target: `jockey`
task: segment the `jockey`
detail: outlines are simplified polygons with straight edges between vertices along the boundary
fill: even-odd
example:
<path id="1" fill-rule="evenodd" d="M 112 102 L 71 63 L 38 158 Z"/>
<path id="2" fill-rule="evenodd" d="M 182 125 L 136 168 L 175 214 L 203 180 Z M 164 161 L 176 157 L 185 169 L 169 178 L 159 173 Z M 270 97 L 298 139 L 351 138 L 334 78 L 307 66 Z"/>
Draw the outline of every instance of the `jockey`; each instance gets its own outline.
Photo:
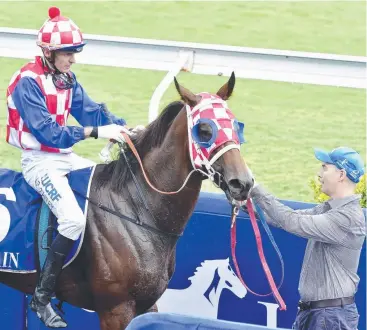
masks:
<path id="1" fill-rule="evenodd" d="M 116 117 L 108 111 L 105 105 L 96 103 L 91 100 L 70 69 L 75 62 L 75 53 L 80 53 L 85 45 L 81 32 L 71 19 L 61 16 L 59 8 L 51 7 L 49 11 L 49 17 L 39 31 L 37 45 L 41 47 L 44 56 L 37 56 L 35 60 L 25 65 L 13 75 L 7 91 L 8 118 L 6 139 L 8 143 L 22 150 L 21 163 L 23 175 L 28 184 L 38 191 L 58 219 L 58 234 L 50 248 L 31 302 L 30 307 L 48 327 L 57 328 L 67 327 L 66 323 L 53 309 L 50 303 L 58 277 L 61 272 L 66 257 L 85 227 L 86 220 L 76 200 L 66 177 L 69 172 L 77 169 L 93 166 L 93 162 L 76 155 L 71 148 L 76 143 L 90 137 L 124 142 L 121 132 L 127 130 L 125 120 Z M 67 126 L 66 122 L 70 113 L 84 127 L 74 126 Z"/>

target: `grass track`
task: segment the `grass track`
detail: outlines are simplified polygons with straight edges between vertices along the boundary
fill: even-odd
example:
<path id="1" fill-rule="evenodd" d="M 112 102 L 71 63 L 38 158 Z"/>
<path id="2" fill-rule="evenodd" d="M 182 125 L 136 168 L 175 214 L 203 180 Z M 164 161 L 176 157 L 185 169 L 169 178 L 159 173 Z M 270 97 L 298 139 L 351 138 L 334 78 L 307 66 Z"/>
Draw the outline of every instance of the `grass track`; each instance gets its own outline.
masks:
<path id="1" fill-rule="evenodd" d="M 238 79 L 236 83 L 235 92 L 228 104 L 238 119 L 246 123 L 245 136 L 248 142 L 242 146 L 241 152 L 255 173 L 258 181 L 262 183 L 280 198 L 308 201 L 312 201 L 312 194 L 307 182 L 317 171 L 319 164 L 313 157 L 312 147 L 333 148 L 340 145 L 347 145 L 356 148 L 365 157 L 366 153 L 365 94 L 362 90 L 330 87 Z M 77 65 L 74 70 L 79 80 L 94 100 L 107 103 L 111 111 L 127 120 L 130 126 L 147 123 L 149 100 L 155 88 L 165 73 L 154 71 L 110 68 L 94 66 Z M 178 81 L 195 92 L 206 91 L 215 92 L 226 81 L 225 77 L 206 76 L 181 73 Z M 19 169 L 20 152 L 4 142 L 6 116 L 5 105 L 0 115 L 1 130 L 0 149 L 0 167 Z M 4 94 L 10 77 L 25 61 L 0 58 L 0 65 L 2 72 L 0 79 L 0 103 L 5 104 Z M 97 154 L 104 144 L 101 140 L 89 139 L 75 146 L 75 150 L 78 154 L 98 161 Z M 162 100 L 161 108 L 169 102 L 178 98 L 172 85 Z M 205 184 L 205 189 L 212 187 Z"/>
<path id="2" fill-rule="evenodd" d="M 70 17 L 79 25 L 83 32 L 97 34 L 105 34 L 122 36 L 174 40 L 265 48 L 272 48 L 355 55 L 366 55 L 366 5 L 364 1 L 240 1 L 193 2 L 189 1 L 161 2 L 131 1 L 114 2 L 106 1 L 0 1 L 0 26 L 19 27 L 33 29 L 39 29 L 47 17 L 47 11 L 50 6 L 59 6 L 64 15 Z"/>
<path id="3" fill-rule="evenodd" d="M 54 2 L 46 1 L 1 1 L 0 6 L 0 26 L 38 29 L 47 17 L 47 8 L 52 5 L 59 6 L 65 16 L 69 16 L 87 33 L 102 34 L 235 45 L 253 47 L 285 49 L 355 55 L 365 55 L 366 45 L 366 6 L 365 2 L 336 1 L 318 2 L 314 1 L 286 2 L 145 2 L 73 1 Z M 242 153 L 252 168 L 258 180 L 281 198 L 311 201 L 313 196 L 307 182 L 316 172 L 319 164 L 313 157 L 312 148 L 316 146 L 328 148 L 344 145 L 352 146 L 366 156 L 366 130 L 365 111 L 366 97 L 363 90 L 250 80 L 237 80 L 234 96 L 229 103 L 237 118 L 246 123 L 246 137 L 249 142 L 242 147 Z M 113 112 L 125 118 L 131 126 L 147 122 L 147 111 L 150 98 L 155 88 L 165 74 L 161 72 L 77 65 L 74 70 L 79 80 L 94 100 L 106 102 Z M 0 166 L 19 169 L 20 152 L 4 143 L 4 130 L 6 122 L 5 93 L 10 77 L 25 62 L 21 60 L 0 58 L 0 101 L 4 109 L 0 113 Z M 179 77 L 180 82 L 195 92 L 206 91 L 214 92 L 226 81 L 224 77 L 201 76 L 181 73 Z M 87 140 L 75 147 L 76 152 L 97 161 L 97 153 L 103 145 L 102 141 Z M 162 101 L 162 106 L 178 98 L 172 86 Z M 213 189 L 208 184 L 204 189 Z"/>

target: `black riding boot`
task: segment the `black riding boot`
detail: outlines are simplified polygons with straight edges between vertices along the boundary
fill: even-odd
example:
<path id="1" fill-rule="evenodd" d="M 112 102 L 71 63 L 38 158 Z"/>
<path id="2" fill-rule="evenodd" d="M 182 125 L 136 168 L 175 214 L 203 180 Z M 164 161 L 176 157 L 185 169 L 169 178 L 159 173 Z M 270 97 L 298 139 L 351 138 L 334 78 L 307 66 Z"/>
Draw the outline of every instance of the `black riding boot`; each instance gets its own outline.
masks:
<path id="1" fill-rule="evenodd" d="M 30 304 L 31 309 L 36 312 L 38 317 L 42 320 L 47 327 L 54 328 L 63 328 L 67 326 L 67 323 L 54 311 L 50 302 L 55 289 L 56 282 L 61 272 L 64 261 L 71 249 L 74 241 L 67 238 L 59 234 L 57 236 L 51 245 L 45 263 L 41 272 L 38 284 Z"/>

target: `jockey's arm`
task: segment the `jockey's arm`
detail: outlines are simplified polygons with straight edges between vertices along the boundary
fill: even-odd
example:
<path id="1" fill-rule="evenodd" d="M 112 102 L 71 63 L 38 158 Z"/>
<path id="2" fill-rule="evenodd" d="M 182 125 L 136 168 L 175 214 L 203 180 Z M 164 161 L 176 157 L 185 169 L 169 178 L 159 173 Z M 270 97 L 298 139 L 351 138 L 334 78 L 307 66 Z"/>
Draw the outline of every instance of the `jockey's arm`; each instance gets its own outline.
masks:
<path id="1" fill-rule="evenodd" d="M 71 110 L 71 114 L 83 127 L 90 126 L 102 126 L 110 124 L 115 124 L 123 126 L 126 125 L 126 120 L 118 118 L 109 111 L 104 103 L 97 103 L 92 100 L 85 91 L 83 87 L 75 80 L 75 84 L 73 88 L 73 92 Z"/>
<path id="2" fill-rule="evenodd" d="M 33 136 L 41 143 L 47 146 L 57 148 L 68 148 L 72 146 L 76 143 L 86 138 L 85 130 L 83 127 L 71 126 L 60 126 L 57 122 L 53 120 L 49 111 L 48 111 L 44 96 L 40 88 L 34 79 L 30 77 L 23 77 L 17 84 L 12 95 L 13 101 L 19 113 L 25 124 L 29 129 Z"/>

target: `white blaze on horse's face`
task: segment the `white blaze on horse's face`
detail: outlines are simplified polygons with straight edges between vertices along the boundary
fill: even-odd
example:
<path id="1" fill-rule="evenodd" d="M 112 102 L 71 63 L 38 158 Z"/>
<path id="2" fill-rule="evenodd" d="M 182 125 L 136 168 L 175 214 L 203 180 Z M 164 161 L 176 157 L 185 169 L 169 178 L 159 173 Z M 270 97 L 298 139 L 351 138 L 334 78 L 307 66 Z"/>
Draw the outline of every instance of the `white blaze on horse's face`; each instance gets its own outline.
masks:
<path id="1" fill-rule="evenodd" d="M 222 265 L 218 268 L 218 272 L 220 277 L 224 282 L 226 286 L 225 288 L 229 289 L 231 291 L 237 296 L 242 299 L 247 293 L 247 289 L 246 288 L 241 282 L 234 272 L 229 263 L 229 259 L 227 258 L 227 259 L 222 261 L 221 264 Z"/>

